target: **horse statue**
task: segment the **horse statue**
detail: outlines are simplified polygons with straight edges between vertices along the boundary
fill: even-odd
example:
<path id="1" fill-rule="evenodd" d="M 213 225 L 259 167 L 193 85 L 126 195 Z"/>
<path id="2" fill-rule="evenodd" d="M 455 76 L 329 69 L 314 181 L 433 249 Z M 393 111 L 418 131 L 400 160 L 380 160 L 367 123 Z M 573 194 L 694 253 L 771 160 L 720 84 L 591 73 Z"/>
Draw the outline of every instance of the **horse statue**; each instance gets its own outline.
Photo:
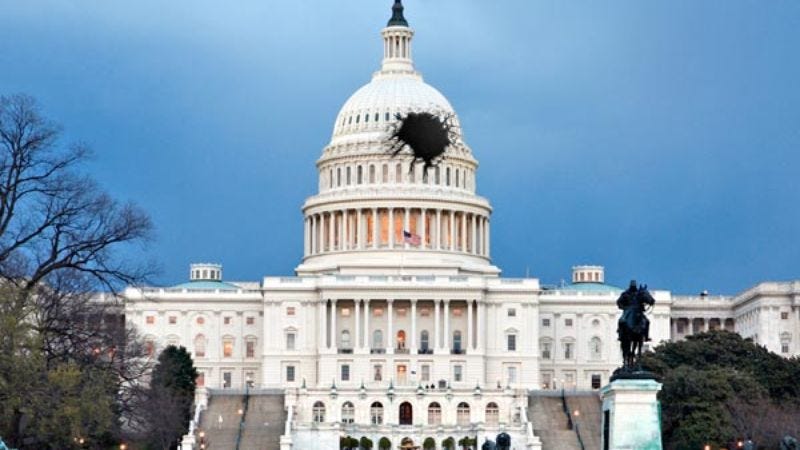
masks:
<path id="1" fill-rule="evenodd" d="M 632 280 L 628 289 L 620 295 L 617 301 L 617 307 L 623 311 L 618 323 L 618 338 L 620 342 L 623 358 L 623 370 L 630 372 L 635 371 L 642 371 L 639 365 L 644 341 L 650 341 L 649 332 L 649 321 L 645 313 L 654 306 L 655 300 L 649 292 L 646 285 L 637 286 L 636 281 Z"/>

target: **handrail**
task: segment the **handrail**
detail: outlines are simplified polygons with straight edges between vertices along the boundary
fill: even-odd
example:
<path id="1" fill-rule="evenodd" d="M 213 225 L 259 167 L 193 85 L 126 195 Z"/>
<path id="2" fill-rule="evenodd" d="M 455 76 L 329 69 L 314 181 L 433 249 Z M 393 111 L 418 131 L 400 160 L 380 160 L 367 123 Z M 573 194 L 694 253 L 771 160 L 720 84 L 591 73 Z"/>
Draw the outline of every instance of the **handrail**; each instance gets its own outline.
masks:
<path id="1" fill-rule="evenodd" d="M 572 416 L 566 398 L 565 394 L 565 390 L 562 388 L 561 394 L 563 410 L 567 417 L 567 426 L 569 430 L 574 430 L 577 438 L 580 445 L 581 450 L 585 450 L 585 446 L 579 431 L 579 425 L 576 420 L 573 424 Z"/>
<path id="2" fill-rule="evenodd" d="M 248 409 L 249 401 L 249 383 L 245 388 L 245 394 L 243 400 L 242 414 L 240 420 L 235 449 L 239 450 L 243 432 L 245 425 L 245 420 Z"/>

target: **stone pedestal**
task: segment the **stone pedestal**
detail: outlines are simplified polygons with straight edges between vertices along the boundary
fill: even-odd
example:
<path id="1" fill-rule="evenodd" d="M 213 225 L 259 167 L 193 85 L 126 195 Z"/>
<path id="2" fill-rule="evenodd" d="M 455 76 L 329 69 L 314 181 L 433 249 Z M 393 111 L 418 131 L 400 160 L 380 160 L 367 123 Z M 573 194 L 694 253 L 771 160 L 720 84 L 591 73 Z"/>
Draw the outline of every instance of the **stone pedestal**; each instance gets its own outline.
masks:
<path id="1" fill-rule="evenodd" d="M 603 415 L 602 432 L 602 450 L 662 450 L 661 433 L 660 410 L 657 395 L 663 385 L 652 379 L 617 379 L 601 389 Z"/>

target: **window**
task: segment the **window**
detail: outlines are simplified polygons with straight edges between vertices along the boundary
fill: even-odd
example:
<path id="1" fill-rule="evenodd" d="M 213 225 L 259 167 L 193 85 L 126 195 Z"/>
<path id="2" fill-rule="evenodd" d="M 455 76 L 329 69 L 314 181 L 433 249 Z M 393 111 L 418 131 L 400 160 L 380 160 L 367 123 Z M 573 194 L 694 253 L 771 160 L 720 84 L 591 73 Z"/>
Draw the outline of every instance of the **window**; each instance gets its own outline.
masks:
<path id="1" fill-rule="evenodd" d="M 441 408 L 440 404 L 436 402 L 432 402 L 428 407 L 428 425 L 441 425 Z"/>
<path id="2" fill-rule="evenodd" d="M 551 353 L 552 345 L 550 342 L 544 341 L 540 343 L 540 351 L 542 359 L 548 360 L 551 359 Z"/>
<path id="3" fill-rule="evenodd" d="M 507 310 L 507 316 L 510 317 L 516 317 L 516 309 L 512 308 L 511 308 Z"/>
<path id="4" fill-rule="evenodd" d="M 177 323 L 177 317 L 175 316 L 169 316 L 168 321 L 169 324 L 173 324 L 173 325 Z"/>
<path id="5" fill-rule="evenodd" d="M 487 425 L 497 425 L 499 421 L 499 409 L 497 404 L 493 402 L 487 404 L 485 412 L 485 421 Z"/>
<path id="6" fill-rule="evenodd" d="M 351 183 L 351 167 L 348 166 L 346 169 L 346 185 L 348 185 L 348 187 Z"/>
<path id="7" fill-rule="evenodd" d="M 453 349 L 456 354 L 460 353 L 462 348 L 462 335 L 460 331 L 456 330 L 453 334 Z"/>
<path id="8" fill-rule="evenodd" d="M 516 383 L 517 381 L 517 369 L 515 366 L 511 366 L 507 368 L 507 385 L 511 385 Z"/>
<path id="9" fill-rule="evenodd" d="M 781 352 L 784 353 L 789 353 L 789 344 L 784 342 L 784 343 L 781 344 Z"/>
<path id="10" fill-rule="evenodd" d="M 291 306 L 286 308 L 286 315 L 289 316 L 295 316 L 296 312 L 296 311 L 295 307 Z"/>
<path id="11" fill-rule="evenodd" d="M 343 307 L 340 309 L 340 313 L 341 317 L 350 317 L 351 313 L 351 309 L 348 307 Z"/>
<path id="12" fill-rule="evenodd" d="M 247 317 L 246 320 L 246 324 L 249 325 L 254 325 L 255 321 L 255 318 L 253 317 Z"/>
<path id="13" fill-rule="evenodd" d="M 602 340 L 598 337 L 593 337 L 589 343 L 589 354 L 592 359 L 602 359 Z"/>
<path id="14" fill-rule="evenodd" d="M 461 365 L 455 365 L 453 368 L 453 377 L 455 382 L 461 382 L 463 379 L 463 366 Z"/>
<path id="15" fill-rule="evenodd" d="M 373 333 L 373 344 L 372 348 L 375 349 L 380 349 L 384 348 L 382 331 L 380 330 L 375 330 Z"/>
<path id="16" fill-rule="evenodd" d="M 406 376 L 407 372 L 407 366 L 405 365 L 398 365 L 396 369 L 396 373 L 397 379 L 399 384 L 405 384 L 407 380 Z"/>
<path id="17" fill-rule="evenodd" d="M 295 382 L 295 366 L 286 366 L 286 381 L 289 382 Z"/>
<path id="18" fill-rule="evenodd" d="M 223 337 L 223 357 L 228 358 L 233 356 L 234 345 L 234 341 L 233 338 L 229 337 L 225 337 L 224 339 Z"/>
<path id="19" fill-rule="evenodd" d="M 342 423 L 346 424 L 350 424 L 354 423 L 354 418 L 355 412 L 354 405 L 350 402 L 345 402 L 342 406 L 341 415 Z"/>
<path id="20" fill-rule="evenodd" d="M 350 334 L 349 330 L 344 330 L 341 332 L 340 343 L 340 347 L 345 350 L 349 350 L 352 349 L 351 335 Z"/>
<path id="21" fill-rule="evenodd" d="M 567 342 L 563 344 L 564 352 L 564 359 L 568 360 L 573 358 L 573 348 L 574 344 L 569 342 Z"/>
<path id="22" fill-rule="evenodd" d="M 372 166 L 372 164 L 369 168 L 369 182 L 370 184 L 374 184 L 375 182 L 375 166 Z"/>
<path id="23" fill-rule="evenodd" d="M 542 388 L 545 389 L 550 389 L 552 385 L 552 374 L 550 373 L 543 373 L 541 374 L 542 382 Z"/>
<path id="24" fill-rule="evenodd" d="M 470 421 L 470 408 L 468 404 L 464 402 L 460 402 L 457 407 L 457 425 L 463 426 L 469 425 Z"/>
<path id="25" fill-rule="evenodd" d="M 206 349 L 206 340 L 204 335 L 200 334 L 195 337 L 194 342 L 194 356 L 199 357 L 205 357 Z"/>
<path id="26" fill-rule="evenodd" d="M 246 358 L 253 358 L 255 357 L 255 353 L 256 341 L 253 339 L 248 339 L 246 342 Z"/>
<path id="27" fill-rule="evenodd" d="M 323 423 L 325 420 L 325 407 L 323 403 L 319 401 L 314 403 L 312 410 L 312 419 L 314 423 Z"/>
<path id="28" fill-rule="evenodd" d="M 223 320 L 224 325 L 230 325 L 231 323 L 231 317 L 224 317 Z"/>
<path id="29" fill-rule="evenodd" d="M 382 365 L 374 365 L 373 368 L 373 381 L 382 381 Z"/>
<path id="30" fill-rule="evenodd" d="M 374 309 L 373 307 L 373 317 L 382 317 L 383 315 L 383 308 L 379 307 L 375 307 Z"/>
<path id="31" fill-rule="evenodd" d="M 516 335 L 514 334 L 511 334 L 507 335 L 507 351 L 516 351 Z"/>
<path id="32" fill-rule="evenodd" d="M 601 386 L 601 375 L 599 374 L 592 374 L 591 377 L 591 388 L 594 389 L 599 389 Z"/>
<path id="33" fill-rule="evenodd" d="M 155 343 L 153 339 L 151 338 L 146 338 L 144 342 L 144 346 L 145 354 L 148 356 L 153 356 L 155 352 Z"/>
<path id="34" fill-rule="evenodd" d="M 199 371 L 196 380 L 196 387 L 204 387 L 205 385 L 205 373 L 201 371 Z"/>
<path id="35" fill-rule="evenodd" d="M 569 318 L 566 318 L 564 322 L 566 327 L 572 327 L 573 325 L 573 319 Z"/>
<path id="36" fill-rule="evenodd" d="M 357 169 L 357 184 L 359 184 L 359 185 L 363 183 L 363 168 L 362 166 L 358 166 Z"/>
<path id="37" fill-rule="evenodd" d="M 431 313 L 430 312 L 430 308 L 426 307 L 423 307 L 419 309 L 419 313 L 420 317 L 429 317 Z"/>
<path id="38" fill-rule="evenodd" d="M 349 381 L 350 379 L 350 368 L 349 364 L 342 364 L 340 370 L 340 375 L 341 381 Z"/>
<path id="39" fill-rule="evenodd" d="M 550 327 L 551 322 L 549 318 L 543 318 L 542 321 L 542 327 Z"/>
<path id="40" fill-rule="evenodd" d="M 784 320 L 788 320 L 789 318 L 789 313 L 787 312 L 781 312 L 781 319 Z"/>
<path id="41" fill-rule="evenodd" d="M 150 325 L 155 324 L 155 316 L 149 315 L 147 316 L 146 317 L 146 324 Z"/>
<path id="42" fill-rule="evenodd" d="M 425 364 L 421 366 L 421 381 L 426 382 L 430 381 L 430 365 Z"/>
<path id="43" fill-rule="evenodd" d="M 429 333 L 426 329 L 421 332 L 420 339 L 420 348 L 421 352 L 425 353 L 428 351 L 429 347 Z"/>
<path id="44" fill-rule="evenodd" d="M 286 335 L 286 349 L 289 350 L 295 350 L 296 344 L 296 334 L 293 332 L 288 332 Z"/>
<path id="45" fill-rule="evenodd" d="M 230 388 L 232 385 L 232 372 L 223 372 L 223 388 Z"/>
<path id="46" fill-rule="evenodd" d="M 379 402 L 374 402 L 371 404 L 370 411 L 371 423 L 374 425 L 378 425 L 383 423 L 383 405 Z"/>
<path id="47" fill-rule="evenodd" d="M 678 320 L 677 325 L 677 333 L 681 334 L 685 333 L 685 322 L 684 324 L 683 320 Z"/>

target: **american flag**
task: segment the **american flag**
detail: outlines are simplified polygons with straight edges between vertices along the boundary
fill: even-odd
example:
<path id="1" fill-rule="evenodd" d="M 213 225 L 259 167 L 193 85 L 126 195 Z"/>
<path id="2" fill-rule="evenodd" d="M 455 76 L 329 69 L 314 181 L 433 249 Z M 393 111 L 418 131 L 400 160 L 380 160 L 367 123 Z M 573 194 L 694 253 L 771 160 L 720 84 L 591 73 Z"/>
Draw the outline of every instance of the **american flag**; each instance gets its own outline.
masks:
<path id="1" fill-rule="evenodd" d="M 421 243 L 421 238 L 419 235 L 411 233 L 411 232 L 404 230 L 403 233 L 403 238 L 404 242 L 414 246 L 419 246 Z"/>

